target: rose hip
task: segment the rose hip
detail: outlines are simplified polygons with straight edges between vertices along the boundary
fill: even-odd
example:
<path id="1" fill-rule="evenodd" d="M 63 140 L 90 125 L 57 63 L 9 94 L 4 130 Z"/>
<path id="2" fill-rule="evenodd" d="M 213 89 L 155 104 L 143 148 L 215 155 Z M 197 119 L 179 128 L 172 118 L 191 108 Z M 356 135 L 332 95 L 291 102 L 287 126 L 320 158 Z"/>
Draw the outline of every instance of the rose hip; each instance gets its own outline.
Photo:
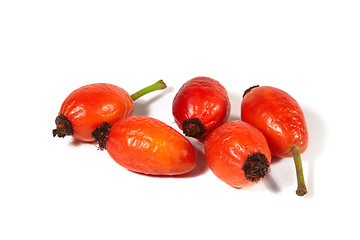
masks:
<path id="1" fill-rule="evenodd" d="M 112 84 L 106 83 L 96 83 L 83 86 L 73 91 L 63 102 L 58 115 L 55 121 L 56 125 L 56 129 L 53 130 L 53 137 L 57 136 L 62 138 L 68 135 L 72 135 L 75 138 L 82 141 L 88 142 L 95 141 L 91 134 L 101 123 L 106 122 L 112 124 L 131 115 L 134 109 L 134 101 L 140 97 L 150 92 L 166 88 L 165 83 L 161 80 L 157 82 L 131 95 L 130 95 L 122 88 Z"/>
<path id="2" fill-rule="evenodd" d="M 177 125 L 182 129 L 185 135 L 190 137 L 199 138 L 206 135 L 218 126 L 226 121 L 230 112 L 230 102 L 227 91 L 221 84 L 221 83 L 211 78 L 205 77 L 196 77 L 184 83 L 177 93 L 173 101 L 172 111 Z"/>
<path id="3" fill-rule="evenodd" d="M 296 191 L 297 195 L 302 196 L 307 193 L 303 172 L 300 154 L 304 152 L 308 145 L 308 133 L 305 118 L 302 109 L 295 99 L 285 92 L 277 88 L 266 86 L 255 86 L 245 91 L 241 107 L 241 119 L 244 121 L 249 123 L 259 129 L 267 139 L 272 155 L 276 157 L 288 157 L 293 156 L 296 168 L 298 187 Z"/>
<path id="4" fill-rule="evenodd" d="M 173 175 L 182 174 L 191 171 L 195 165 L 195 152 L 191 143 L 180 133 L 166 124 L 154 118 L 143 116 L 131 116 L 126 119 L 118 122 L 111 127 L 108 123 L 104 123 L 92 133 L 101 149 L 106 149 L 112 158 L 120 165 L 132 171 L 146 174 L 157 175 Z"/>
<path id="5" fill-rule="evenodd" d="M 261 132 L 254 127 L 247 123 L 242 121 L 231 121 L 223 124 L 211 132 L 205 139 L 205 154 L 209 167 L 216 176 L 227 184 L 236 188 L 240 188 L 252 185 L 260 181 L 269 171 L 269 165 L 271 161 L 271 154 L 265 138 Z"/>

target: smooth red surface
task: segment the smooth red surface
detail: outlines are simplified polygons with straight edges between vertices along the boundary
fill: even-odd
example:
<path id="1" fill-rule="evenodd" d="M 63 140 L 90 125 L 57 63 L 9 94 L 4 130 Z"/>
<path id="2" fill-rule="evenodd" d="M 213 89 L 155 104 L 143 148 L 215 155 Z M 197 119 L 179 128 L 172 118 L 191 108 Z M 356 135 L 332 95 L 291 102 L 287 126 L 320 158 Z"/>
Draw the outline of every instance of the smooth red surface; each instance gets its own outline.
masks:
<path id="1" fill-rule="evenodd" d="M 230 112 L 230 101 L 226 89 L 216 80 L 206 77 L 196 77 L 184 83 L 177 93 L 173 101 L 172 110 L 176 123 L 182 130 L 182 122 L 187 119 L 198 118 L 202 122 L 206 129 L 205 135 L 227 120 Z"/>
<path id="2" fill-rule="evenodd" d="M 271 162 L 271 154 L 265 138 L 261 132 L 254 127 L 247 123 L 242 121 L 231 121 L 221 125 L 208 135 L 205 140 L 205 154 L 209 167 L 216 176 L 223 181 L 231 186 L 238 188 L 249 186 L 254 184 L 257 182 L 252 182 L 246 179 L 244 172 L 242 168 L 248 157 L 254 153 L 260 153 L 264 154 L 269 162 Z"/>
<path id="3" fill-rule="evenodd" d="M 59 114 L 64 114 L 72 124 L 74 132 L 73 137 L 82 141 L 90 142 L 95 140 L 90 134 L 102 123 L 107 121 L 111 126 L 119 120 L 131 115 L 134 109 L 134 104 L 129 94 L 123 89 L 115 85 L 104 83 L 97 83 L 83 86 L 75 90 L 65 99 L 61 107 Z"/>
<path id="4" fill-rule="evenodd" d="M 120 165 L 132 171 L 148 174 L 159 175 L 173 175 L 185 173 L 191 171 L 195 165 L 195 152 L 191 143 L 180 133 L 171 127 L 156 119 L 144 116 L 132 116 L 122 121 L 118 122 L 110 128 L 110 132 L 106 144 L 106 148 L 111 157 Z"/>
<path id="5" fill-rule="evenodd" d="M 306 150 L 308 143 L 308 133 L 305 118 L 302 110 L 299 104 L 287 93 L 277 88 L 266 86 L 262 86 L 251 89 L 244 97 L 241 106 L 241 119 L 244 121 L 249 123 L 259 129 L 265 136 L 267 140 L 273 156 L 282 157 L 289 157 L 293 155 L 289 152 L 293 146 L 300 147 L 301 153 Z"/>

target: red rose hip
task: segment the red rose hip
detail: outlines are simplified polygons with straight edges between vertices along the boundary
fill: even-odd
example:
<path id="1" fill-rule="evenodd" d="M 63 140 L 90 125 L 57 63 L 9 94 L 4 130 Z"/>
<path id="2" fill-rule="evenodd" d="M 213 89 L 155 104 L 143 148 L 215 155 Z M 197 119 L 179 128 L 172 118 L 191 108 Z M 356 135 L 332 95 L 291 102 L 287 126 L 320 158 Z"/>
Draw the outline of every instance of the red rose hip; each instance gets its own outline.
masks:
<path id="1" fill-rule="evenodd" d="M 221 125 L 210 133 L 205 140 L 205 155 L 210 169 L 217 177 L 229 185 L 236 188 L 240 188 L 252 185 L 260 181 L 269 171 L 269 165 L 271 161 L 271 154 L 265 138 L 261 132 L 254 127 L 247 123 L 242 121 L 231 121 Z"/>
<path id="2" fill-rule="evenodd" d="M 241 119 L 244 121 L 249 123 L 257 128 L 263 133 L 266 138 L 273 156 L 278 157 L 289 157 L 293 156 L 295 163 L 297 176 L 298 186 L 296 193 L 300 196 L 306 195 L 307 191 L 304 179 L 300 154 L 304 152 L 308 145 L 308 133 L 305 118 L 302 109 L 295 99 L 285 92 L 277 88 L 268 86 L 255 86 L 245 91 L 242 103 L 241 104 Z"/>
<path id="3" fill-rule="evenodd" d="M 208 77 L 196 77 L 184 83 L 177 93 L 173 101 L 172 110 L 175 121 L 181 130 L 182 129 L 185 135 L 190 137 L 199 138 L 206 135 L 218 126 L 226 121 L 230 112 L 230 102 L 227 91 L 218 81 Z"/>
<path id="4" fill-rule="evenodd" d="M 185 173 L 191 171 L 195 165 L 195 152 L 191 143 L 180 133 L 166 124 L 154 118 L 143 116 L 131 116 L 126 119 L 118 122 L 111 127 L 107 122 L 103 124 L 92 133 L 99 145 L 100 149 L 106 149 L 112 158 L 120 165 L 132 171 L 146 174 L 157 175 L 176 175 Z"/>

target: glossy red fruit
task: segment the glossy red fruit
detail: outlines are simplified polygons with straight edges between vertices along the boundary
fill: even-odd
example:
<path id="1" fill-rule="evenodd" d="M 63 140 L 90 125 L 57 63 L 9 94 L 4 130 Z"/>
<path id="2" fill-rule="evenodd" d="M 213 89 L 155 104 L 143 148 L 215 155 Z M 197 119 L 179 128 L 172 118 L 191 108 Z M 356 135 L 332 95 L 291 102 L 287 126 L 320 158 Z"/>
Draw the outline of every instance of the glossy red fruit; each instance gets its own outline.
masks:
<path id="1" fill-rule="evenodd" d="M 230 112 L 230 102 L 228 94 L 225 88 L 221 84 L 221 83 L 211 78 L 205 77 L 196 77 L 184 83 L 177 93 L 173 101 L 172 111 L 176 123 L 183 131 L 185 135 L 190 137 L 199 138 L 206 135 L 218 126 L 226 121 Z"/>
<path id="2" fill-rule="evenodd" d="M 100 149 L 106 149 L 112 158 L 120 165 L 132 171 L 146 174 L 157 175 L 176 175 L 186 173 L 192 170 L 195 165 L 195 152 L 191 143 L 180 133 L 166 124 L 154 118 L 143 116 L 131 116 L 126 119 L 118 122 L 111 127 L 108 123 L 102 124 L 93 134 L 97 140 Z"/>
<path id="3" fill-rule="evenodd" d="M 271 161 L 271 154 L 265 138 L 261 132 L 254 127 L 247 123 L 242 121 L 231 121 L 223 124 L 211 132 L 205 139 L 205 154 L 209 167 L 216 176 L 223 181 L 233 187 L 240 188 L 252 185 L 260 181 L 269 171 L 269 165 Z"/>
<path id="4" fill-rule="evenodd" d="M 56 125 L 56 129 L 53 130 L 53 136 L 63 137 L 70 135 L 79 140 L 87 142 L 95 141 L 91 134 L 101 123 L 106 122 L 112 124 L 131 115 L 134 109 L 134 100 L 145 94 L 156 90 L 166 88 L 166 84 L 161 80 L 143 89 L 132 95 L 130 95 L 122 88 L 112 84 L 106 83 L 96 83 L 83 86 L 73 91 L 64 101 L 60 109 L 59 114 L 55 121 Z"/>
<path id="5" fill-rule="evenodd" d="M 298 188 L 296 193 L 301 196 L 305 195 L 307 192 L 304 179 L 300 154 L 304 152 L 308 145 L 308 131 L 304 115 L 300 106 L 294 98 L 284 91 L 274 87 L 266 86 L 256 86 L 245 91 L 241 107 L 241 119 L 244 121 L 249 123 L 259 129 L 265 136 L 267 140 L 273 156 L 282 158 L 293 156 L 295 161 L 298 183 Z"/>

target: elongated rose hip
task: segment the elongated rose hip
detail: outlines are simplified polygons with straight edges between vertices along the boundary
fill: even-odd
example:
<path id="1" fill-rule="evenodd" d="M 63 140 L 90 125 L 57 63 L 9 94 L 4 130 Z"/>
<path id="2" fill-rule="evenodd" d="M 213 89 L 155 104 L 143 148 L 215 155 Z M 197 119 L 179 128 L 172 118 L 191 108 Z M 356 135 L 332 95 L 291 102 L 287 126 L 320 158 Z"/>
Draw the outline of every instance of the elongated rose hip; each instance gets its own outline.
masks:
<path id="1" fill-rule="evenodd" d="M 221 84 L 221 83 L 211 78 L 205 77 L 196 77 L 183 84 L 174 98 L 173 103 L 172 110 L 176 124 L 182 129 L 185 135 L 190 137 L 199 138 L 206 135 L 218 126 L 226 121 L 230 112 L 230 102 L 227 91 Z"/>
<path id="2" fill-rule="evenodd" d="M 308 130 L 303 112 L 296 100 L 287 93 L 277 88 L 268 86 L 255 86 L 245 91 L 241 107 L 241 119 L 244 121 L 249 123 L 259 129 L 265 136 L 267 140 L 273 156 L 280 157 L 289 157 L 293 156 L 296 168 L 298 187 L 296 191 L 297 195 L 302 196 L 307 193 L 303 172 L 300 154 L 304 152 L 308 145 Z"/>
<path id="3" fill-rule="evenodd" d="M 191 143 L 180 133 L 166 124 L 154 118 L 143 116 L 131 116 L 126 119 L 118 122 L 110 127 L 109 123 L 104 123 L 92 133 L 101 149 L 106 149 L 112 158 L 120 165 L 132 171 L 146 174 L 157 175 L 176 175 L 185 173 L 191 171 L 195 165 L 195 152 Z"/>
<path id="4" fill-rule="evenodd" d="M 101 123 L 106 122 L 113 124 L 117 121 L 125 118 L 132 114 L 134 107 L 134 101 L 140 97 L 150 92 L 166 88 L 166 84 L 161 80 L 137 92 L 132 95 L 128 94 L 125 90 L 115 85 L 107 83 L 96 83 L 83 86 L 73 91 L 63 102 L 58 115 L 55 121 L 56 125 L 56 129 L 53 130 L 53 136 L 64 137 L 70 135 L 79 140 L 87 142 L 92 142 L 94 139 L 91 134 Z"/>

